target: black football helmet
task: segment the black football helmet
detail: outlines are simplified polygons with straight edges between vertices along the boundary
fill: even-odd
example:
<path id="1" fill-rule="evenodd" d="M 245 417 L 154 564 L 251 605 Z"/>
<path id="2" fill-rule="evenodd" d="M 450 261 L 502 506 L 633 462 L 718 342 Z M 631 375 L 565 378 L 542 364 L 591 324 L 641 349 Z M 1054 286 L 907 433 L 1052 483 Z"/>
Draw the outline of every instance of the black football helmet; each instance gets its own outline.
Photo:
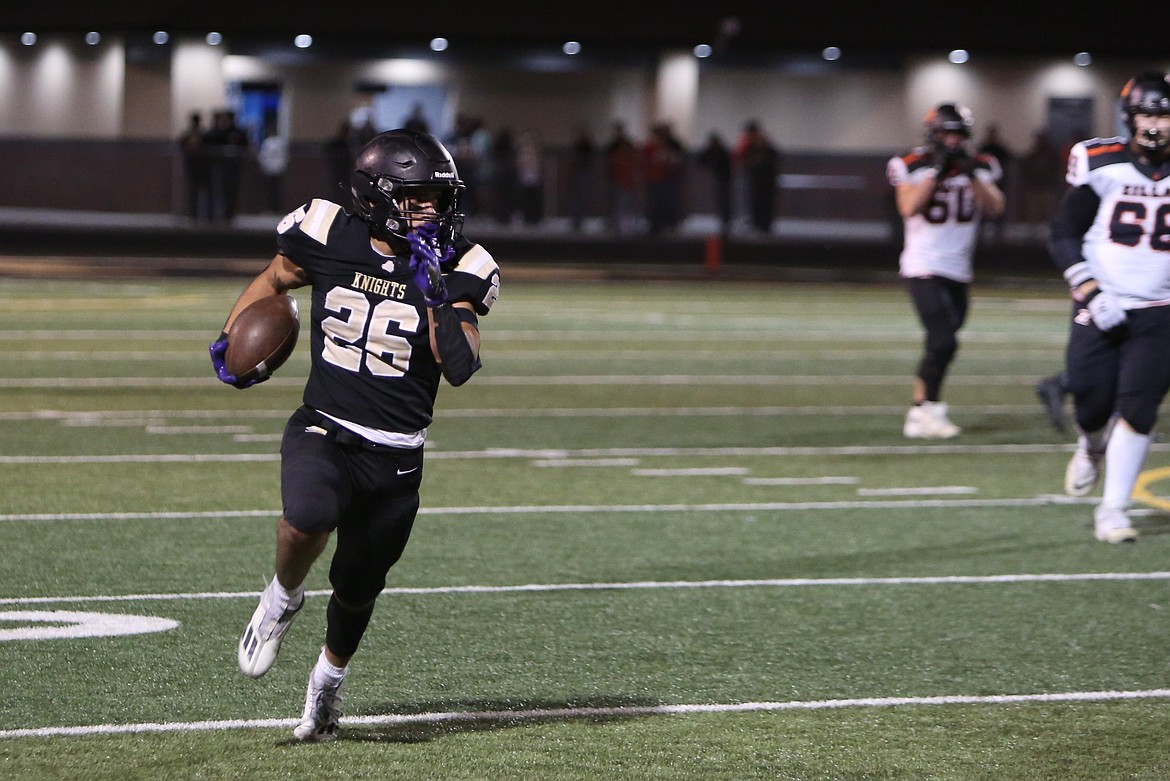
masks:
<path id="1" fill-rule="evenodd" d="M 459 200 L 466 187 L 458 174 L 453 158 L 443 144 L 430 134 L 406 129 L 396 129 L 379 134 L 366 144 L 357 155 L 351 177 L 352 202 L 355 214 L 369 225 L 372 236 L 387 241 L 394 239 L 406 240 L 411 228 L 411 218 L 424 219 L 438 223 L 438 237 L 443 246 L 451 246 L 461 232 L 464 216 L 459 210 Z M 412 189 L 439 190 L 441 194 L 434 217 L 427 212 L 407 209 L 405 201 Z"/>
<path id="2" fill-rule="evenodd" d="M 928 111 L 924 118 L 925 139 L 928 144 L 935 147 L 943 145 L 943 134 L 950 132 L 960 133 L 966 138 L 970 138 L 974 123 L 971 111 L 965 106 L 954 103 L 943 103 Z"/>
<path id="3" fill-rule="evenodd" d="M 1146 71 L 1129 80 L 1120 93 L 1122 111 L 1125 123 L 1135 144 L 1143 151 L 1161 157 L 1170 149 L 1170 135 L 1153 128 L 1139 134 L 1136 129 L 1134 117 L 1139 114 L 1146 115 L 1170 115 L 1170 80 L 1165 73 L 1154 71 Z"/>

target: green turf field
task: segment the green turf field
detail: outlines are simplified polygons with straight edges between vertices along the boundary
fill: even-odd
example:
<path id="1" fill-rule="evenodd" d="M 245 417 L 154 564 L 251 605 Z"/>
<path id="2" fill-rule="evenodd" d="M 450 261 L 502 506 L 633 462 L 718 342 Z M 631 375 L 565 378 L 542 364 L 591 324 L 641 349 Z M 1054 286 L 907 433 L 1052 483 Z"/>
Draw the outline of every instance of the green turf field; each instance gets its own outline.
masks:
<path id="1" fill-rule="evenodd" d="M 416 531 L 348 676 L 342 739 L 324 747 L 290 743 L 307 675 L 323 639 L 327 560 L 310 577 L 311 600 L 268 676 L 250 681 L 236 672 L 235 643 L 272 568 L 280 432 L 307 372 L 308 339 L 274 380 L 241 393 L 216 382 L 205 353 L 243 282 L 0 280 L 0 684 L 0 779 L 32 779 L 748 779 L 1163 780 L 1170 776 L 1170 515 L 1152 506 L 1138 511 L 1139 543 L 1115 548 L 1092 539 L 1092 501 L 1059 496 L 1072 438 L 1051 428 L 1032 392 L 1037 378 L 1060 369 L 1067 310 L 1059 288 L 978 287 L 946 395 L 963 436 L 944 443 L 903 440 L 900 430 L 921 335 L 900 286 L 617 282 L 507 283 L 483 329 L 485 368 L 464 388 L 441 388 Z M 139 634 L 75 637 L 79 626 L 139 627 L 130 616 L 166 621 Z M 1157 444 L 1146 467 L 1170 467 L 1168 450 Z M 1170 496 L 1170 479 L 1148 489 Z"/>

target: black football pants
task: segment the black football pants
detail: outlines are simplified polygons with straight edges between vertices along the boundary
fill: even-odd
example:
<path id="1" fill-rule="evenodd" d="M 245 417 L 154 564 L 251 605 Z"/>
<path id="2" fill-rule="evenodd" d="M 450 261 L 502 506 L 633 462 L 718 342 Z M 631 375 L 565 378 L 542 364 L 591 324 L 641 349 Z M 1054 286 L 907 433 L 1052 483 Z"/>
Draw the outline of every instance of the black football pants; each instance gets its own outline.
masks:
<path id="1" fill-rule="evenodd" d="M 949 367 L 958 349 L 957 333 L 965 322 L 969 303 L 969 284 L 936 276 L 906 279 L 907 287 L 919 319 L 925 330 L 923 354 L 915 375 L 923 382 L 927 401 L 940 401 L 941 388 Z"/>

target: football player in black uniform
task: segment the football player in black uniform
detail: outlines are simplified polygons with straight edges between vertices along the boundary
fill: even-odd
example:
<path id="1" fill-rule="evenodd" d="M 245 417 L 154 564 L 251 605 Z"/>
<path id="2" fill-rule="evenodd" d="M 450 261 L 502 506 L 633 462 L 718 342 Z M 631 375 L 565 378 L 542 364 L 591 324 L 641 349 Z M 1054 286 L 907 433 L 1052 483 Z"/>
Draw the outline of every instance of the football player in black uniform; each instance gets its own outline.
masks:
<path id="1" fill-rule="evenodd" d="M 1170 77 L 1160 72 L 1145 72 L 1130 80 L 1121 92 L 1121 105 L 1129 137 L 1096 138 L 1076 143 L 1070 152 L 1066 180 L 1070 186 L 1053 222 L 1047 247 L 1069 285 L 1073 301 L 1072 319 L 1066 352 L 1067 381 L 1074 398 L 1078 446 L 1065 471 L 1065 490 L 1075 497 L 1089 494 L 1098 480 L 1100 467 L 1104 463 L 1104 496 L 1095 511 L 1095 537 L 1109 543 L 1131 542 L 1138 537 L 1126 511 L 1145 461 L 1160 406 L 1170 386 L 1170 187 Z"/>
<path id="2" fill-rule="evenodd" d="M 393 130 L 374 137 L 359 153 L 351 176 L 352 209 L 318 198 L 284 217 L 277 229 L 277 255 L 240 295 L 210 353 L 218 376 L 226 383 L 246 388 L 224 367 L 225 340 L 239 311 L 255 300 L 307 285 L 313 288 L 310 331 L 311 367 L 301 406 L 288 420 L 281 446 L 281 486 L 283 510 L 277 529 L 276 570 L 240 640 L 237 659 L 243 675 L 261 677 L 273 664 L 285 634 L 304 603 L 303 581 L 334 530 L 338 541 L 329 572 L 333 592 L 328 604 L 324 647 L 310 676 L 304 711 L 293 736 L 302 741 L 330 741 L 336 738 L 343 680 L 389 572 L 404 550 L 418 509 L 425 439 L 441 374 L 453 385 L 461 385 L 480 367 L 478 317 L 488 314 L 499 293 L 499 268 L 489 253 L 462 236 L 459 203 L 464 187 L 449 152 L 432 135 L 408 130 Z"/>

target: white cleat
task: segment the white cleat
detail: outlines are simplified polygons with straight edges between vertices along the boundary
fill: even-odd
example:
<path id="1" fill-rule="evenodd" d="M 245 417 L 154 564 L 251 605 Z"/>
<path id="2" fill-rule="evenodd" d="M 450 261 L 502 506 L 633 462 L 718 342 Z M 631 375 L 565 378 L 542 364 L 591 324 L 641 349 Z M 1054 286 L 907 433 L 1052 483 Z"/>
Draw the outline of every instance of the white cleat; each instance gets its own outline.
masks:
<path id="1" fill-rule="evenodd" d="M 1079 497 L 1085 496 L 1092 492 L 1099 478 L 1100 470 L 1100 463 L 1104 454 L 1091 452 L 1088 448 L 1087 441 L 1082 437 L 1074 454 L 1067 465 L 1064 485 L 1066 494 L 1070 496 Z"/>
<path id="2" fill-rule="evenodd" d="M 1113 544 L 1118 544 L 1137 541 L 1138 533 L 1133 527 L 1130 520 L 1124 510 L 1113 508 L 1109 508 L 1099 505 L 1095 512 L 1095 536 L 1097 540 Z"/>
<path id="3" fill-rule="evenodd" d="M 284 636 L 304 604 L 304 596 L 299 604 L 292 608 L 286 600 L 279 599 L 274 592 L 275 578 L 264 590 L 259 603 L 241 637 L 238 647 L 238 662 L 241 673 L 246 676 L 256 678 L 263 676 L 274 664 Z"/>
<path id="4" fill-rule="evenodd" d="M 911 407 L 906 414 L 903 430 L 904 436 L 908 438 L 939 439 L 950 439 L 961 433 L 961 428 L 952 423 L 947 416 L 947 406 L 945 402 L 931 402 L 927 401 L 918 406 Z"/>
<path id="5" fill-rule="evenodd" d="M 335 688 L 317 687 L 313 684 L 313 676 L 310 672 L 304 710 L 300 722 L 294 729 L 293 735 L 296 740 L 304 742 L 334 742 L 337 738 L 340 718 L 342 714 L 341 682 Z"/>

